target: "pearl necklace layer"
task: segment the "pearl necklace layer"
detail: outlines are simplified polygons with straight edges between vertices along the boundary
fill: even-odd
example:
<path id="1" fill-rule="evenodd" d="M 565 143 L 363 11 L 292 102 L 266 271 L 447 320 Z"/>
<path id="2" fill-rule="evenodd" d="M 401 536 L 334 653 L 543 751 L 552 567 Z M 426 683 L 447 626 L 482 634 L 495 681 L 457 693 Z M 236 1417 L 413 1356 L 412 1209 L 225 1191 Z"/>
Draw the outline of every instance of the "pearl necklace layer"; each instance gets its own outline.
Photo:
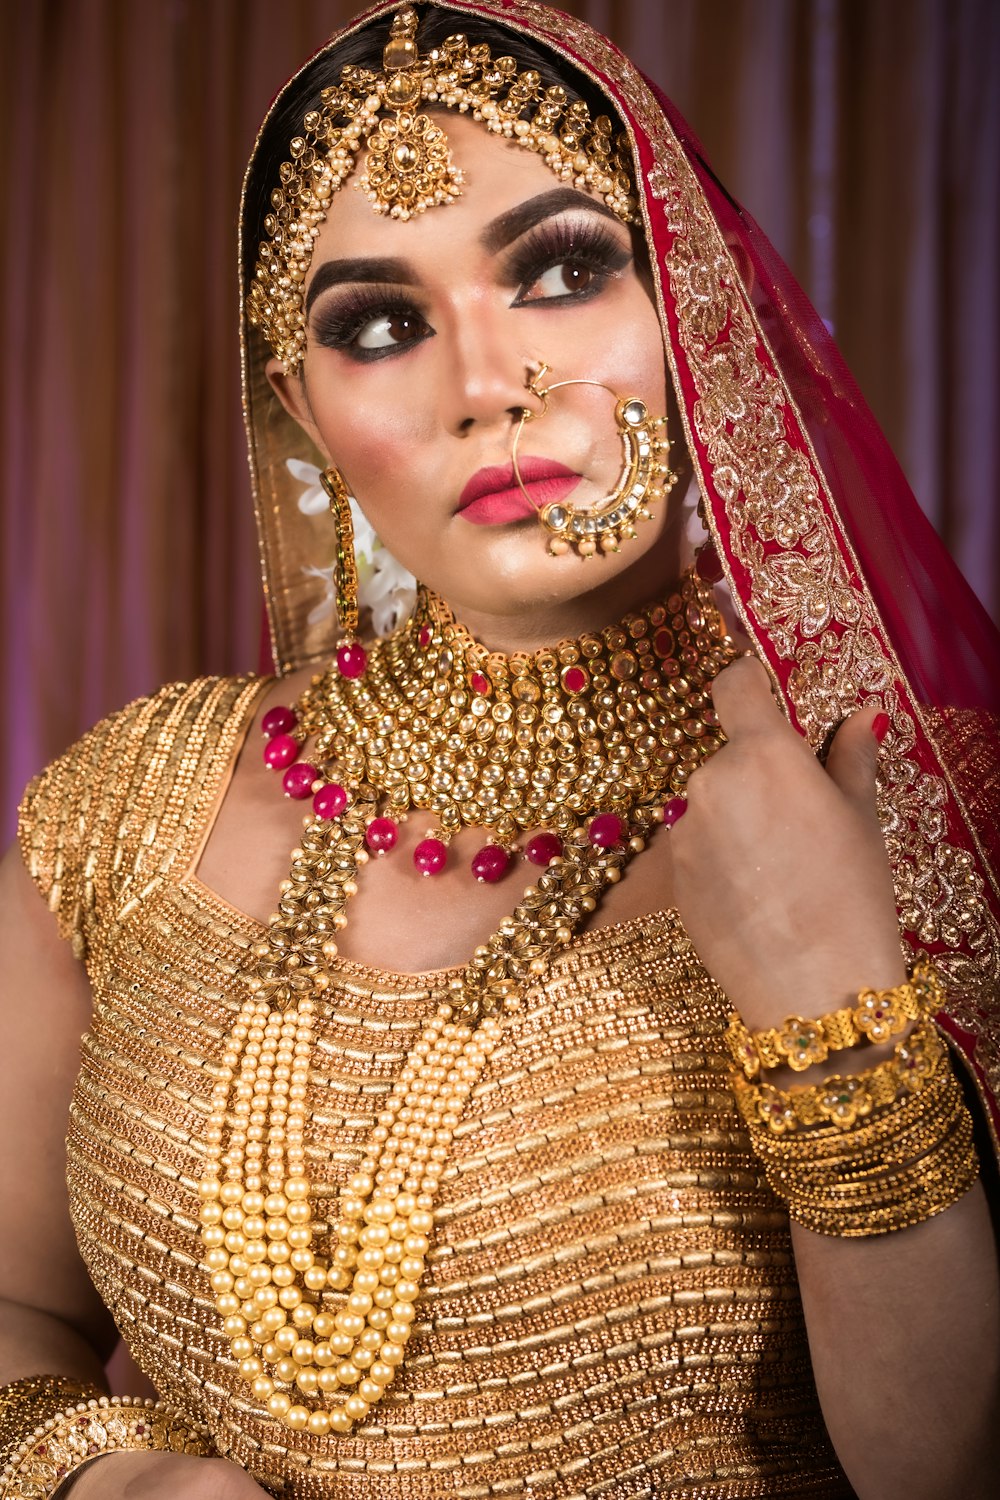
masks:
<path id="1" fill-rule="evenodd" d="M 265 940 L 254 949 L 244 1002 L 224 1049 L 211 1099 L 199 1216 L 212 1295 L 240 1375 L 269 1415 L 288 1429 L 320 1436 L 350 1432 L 385 1394 L 404 1358 L 428 1255 L 438 1188 L 465 1105 L 501 1035 L 501 1020 L 545 973 L 664 815 L 656 797 L 681 786 L 662 770 L 691 764 L 676 754 L 676 717 L 666 713 L 651 744 L 624 733 L 628 754 L 613 758 L 620 771 L 611 814 L 592 801 L 589 821 L 578 801 L 567 817 L 551 799 L 545 809 L 558 817 L 562 847 L 493 935 L 479 948 L 427 1023 L 377 1117 L 363 1158 L 341 1194 L 329 1252 L 317 1247 L 305 1153 L 306 1107 L 315 1025 L 360 865 L 368 860 L 368 831 L 384 788 L 355 782 L 335 817 L 315 811 L 307 820 Z M 699 760 L 722 742 L 706 691 L 711 677 L 736 653 L 703 586 L 686 578 L 699 628 L 686 623 L 688 598 L 680 609 L 687 630 L 682 667 L 689 688 L 696 682 L 700 714 L 672 693 Z M 350 714 L 316 725 L 333 759 L 350 764 L 362 715 Z M 593 719 L 598 760 L 605 751 L 599 736 L 622 725 L 583 697 L 584 718 Z M 538 688 L 535 700 L 545 701 L 546 686 L 507 665 L 512 679 Z M 382 716 L 376 725 L 387 744 L 398 731 L 399 719 Z M 563 645 L 538 654 L 558 674 Z M 449 733 L 461 734 L 465 703 L 455 703 Z M 644 692 L 655 706 L 661 687 L 647 681 Z M 399 659 L 397 643 L 382 643 L 388 660 Z M 363 765 L 370 775 L 374 755 L 366 748 Z M 458 626 L 440 650 L 453 651 Z M 344 707 L 333 693 L 316 700 Z"/>

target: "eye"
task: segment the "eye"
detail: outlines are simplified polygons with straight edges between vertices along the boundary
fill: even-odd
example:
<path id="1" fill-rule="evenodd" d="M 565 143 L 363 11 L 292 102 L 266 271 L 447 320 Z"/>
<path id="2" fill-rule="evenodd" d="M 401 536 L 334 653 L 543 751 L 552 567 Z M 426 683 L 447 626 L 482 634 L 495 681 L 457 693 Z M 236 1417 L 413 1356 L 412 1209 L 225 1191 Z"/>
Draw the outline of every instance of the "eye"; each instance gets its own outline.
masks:
<path id="1" fill-rule="evenodd" d="M 514 306 L 546 302 L 558 303 L 586 299 L 600 294 L 605 285 L 619 277 L 632 262 L 631 246 L 623 242 L 619 234 L 591 214 L 583 220 L 557 219 L 545 222 L 526 235 L 512 253 L 506 274 L 508 281 L 518 289 Z"/>
<path id="2" fill-rule="evenodd" d="M 354 342 L 359 349 L 384 349 L 416 341 L 426 335 L 427 327 L 422 318 L 410 312 L 393 312 L 369 320 L 355 335 Z"/>
<path id="3" fill-rule="evenodd" d="M 565 260 L 552 266 L 536 279 L 533 285 L 521 296 L 520 301 L 531 301 L 583 292 L 592 286 L 597 274 L 593 267 L 573 260 Z"/>
<path id="4" fill-rule="evenodd" d="M 372 361 L 401 354 L 433 335 L 433 330 L 408 296 L 398 288 L 365 285 L 348 288 L 343 294 L 324 303 L 313 318 L 313 331 L 317 344 L 335 350 L 359 362 Z"/>

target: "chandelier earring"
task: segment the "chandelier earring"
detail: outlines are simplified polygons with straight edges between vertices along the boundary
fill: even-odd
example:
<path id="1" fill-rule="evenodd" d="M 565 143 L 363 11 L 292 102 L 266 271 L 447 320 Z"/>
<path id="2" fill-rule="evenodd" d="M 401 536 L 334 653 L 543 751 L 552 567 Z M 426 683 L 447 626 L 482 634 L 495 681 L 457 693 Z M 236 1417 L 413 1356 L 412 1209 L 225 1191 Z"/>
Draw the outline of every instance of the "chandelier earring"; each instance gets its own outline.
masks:
<path id="1" fill-rule="evenodd" d="M 543 505 L 538 513 L 539 521 L 549 538 L 548 551 L 555 556 L 574 549 L 583 557 L 618 551 L 622 541 L 636 536 L 635 521 L 652 518 L 652 505 L 671 491 L 679 476 L 669 468 L 670 441 L 666 431 L 666 417 L 651 417 L 643 400 L 633 396 L 623 397 L 603 382 L 581 378 L 542 384 L 550 368 L 544 363 L 529 376 L 525 388 L 542 402 L 538 412 L 523 406 L 513 440 L 512 463 L 515 482 L 530 502 L 519 468 L 519 446 L 526 424 L 548 413 L 548 397 L 558 389 L 576 385 L 594 386 L 607 392 L 615 401 L 614 421 L 622 443 L 622 469 L 615 487 L 593 506 L 576 506 L 565 500 Z"/>
<path id="2" fill-rule="evenodd" d="M 354 678 L 363 674 L 367 661 L 366 653 L 356 638 L 358 629 L 358 572 L 354 546 L 354 532 L 349 492 L 341 472 L 332 464 L 321 473 L 320 482 L 328 497 L 336 529 L 336 547 L 334 577 L 335 604 L 340 626 L 346 640 L 337 649 L 337 664 L 342 675 Z"/>

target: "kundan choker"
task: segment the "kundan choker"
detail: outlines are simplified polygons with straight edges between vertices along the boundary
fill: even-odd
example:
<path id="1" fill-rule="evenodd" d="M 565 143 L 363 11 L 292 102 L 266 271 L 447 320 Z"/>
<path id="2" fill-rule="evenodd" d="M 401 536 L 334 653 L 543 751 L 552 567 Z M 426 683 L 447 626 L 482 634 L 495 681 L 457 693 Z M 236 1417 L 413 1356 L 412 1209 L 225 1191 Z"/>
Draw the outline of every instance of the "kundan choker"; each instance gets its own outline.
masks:
<path id="1" fill-rule="evenodd" d="M 436 1194 L 462 1110 L 500 1036 L 502 1014 L 516 1009 L 659 822 L 672 820 L 691 771 L 722 742 L 708 692 L 712 678 L 737 654 L 704 582 L 692 571 L 671 597 L 605 630 L 528 655 L 503 656 L 478 646 L 439 600 L 422 590 L 414 620 L 367 653 L 355 642 L 341 648 L 336 667 L 314 681 L 296 708 L 273 709 L 265 718 L 267 764 L 282 770 L 286 793 L 314 801 L 265 940 L 255 948 L 246 975 L 247 996 L 225 1047 L 211 1102 L 200 1216 L 210 1285 L 240 1373 L 265 1412 L 292 1430 L 346 1433 L 381 1399 L 403 1360 L 430 1245 Z M 341 1195 L 334 1225 L 320 1227 L 330 1248 L 318 1248 L 304 1144 L 313 1031 L 360 865 L 396 842 L 396 822 L 413 808 L 432 814 L 437 824 L 414 854 L 425 875 L 443 867 L 449 837 L 463 825 L 485 826 L 493 837 L 472 863 L 479 879 L 500 879 L 523 833 L 538 829 L 522 852 L 544 869 L 513 912 L 473 957 L 423 1030 L 377 1117 L 364 1156 Z"/>

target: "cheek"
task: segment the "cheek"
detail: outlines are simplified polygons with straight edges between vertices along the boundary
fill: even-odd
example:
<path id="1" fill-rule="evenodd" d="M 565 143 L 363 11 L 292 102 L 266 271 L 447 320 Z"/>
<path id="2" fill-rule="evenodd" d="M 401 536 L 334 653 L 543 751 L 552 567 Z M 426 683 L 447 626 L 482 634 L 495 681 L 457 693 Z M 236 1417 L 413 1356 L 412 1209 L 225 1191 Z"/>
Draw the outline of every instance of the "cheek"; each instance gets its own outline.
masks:
<path id="1" fill-rule="evenodd" d="M 379 501 L 387 487 L 397 494 L 400 483 L 418 460 L 428 438 L 428 422 L 411 394 L 365 393 L 362 380 L 358 380 L 363 389 L 352 392 L 347 385 L 336 397 L 327 397 L 316 412 L 317 422 L 333 461 L 340 468 L 353 492 L 361 500 Z"/>

